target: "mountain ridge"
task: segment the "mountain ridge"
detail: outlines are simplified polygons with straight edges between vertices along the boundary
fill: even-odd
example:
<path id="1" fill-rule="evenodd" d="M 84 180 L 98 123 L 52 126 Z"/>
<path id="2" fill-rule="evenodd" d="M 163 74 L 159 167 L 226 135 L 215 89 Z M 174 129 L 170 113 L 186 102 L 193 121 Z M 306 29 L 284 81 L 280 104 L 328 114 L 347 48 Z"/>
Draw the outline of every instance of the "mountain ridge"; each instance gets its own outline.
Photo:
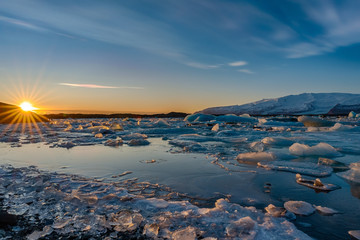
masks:
<path id="1" fill-rule="evenodd" d="M 240 105 L 223 106 L 207 108 L 195 113 L 199 113 L 217 115 L 232 114 L 239 115 L 243 114 L 258 115 L 313 115 L 328 114 L 329 111 L 337 105 L 353 105 L 360 104 L 360 94 L 346 93 L 304 93 L 296 95 L 289 95 L 277 98 L 265 99 Z"/>

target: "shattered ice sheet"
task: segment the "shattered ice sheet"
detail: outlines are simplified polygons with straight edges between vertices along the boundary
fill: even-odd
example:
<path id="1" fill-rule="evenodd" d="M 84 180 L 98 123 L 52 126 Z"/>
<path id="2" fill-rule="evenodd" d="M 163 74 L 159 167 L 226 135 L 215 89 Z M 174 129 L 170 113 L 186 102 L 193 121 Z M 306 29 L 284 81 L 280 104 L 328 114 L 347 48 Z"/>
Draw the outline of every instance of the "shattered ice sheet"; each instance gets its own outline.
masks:
<path id="1" fill-rule="evenodd" d="M 318 177 L 323 177 L 331 175 L 332 171 L 333 171 L 331 167 L 321 165 L 307 162 L 300 162 L 278 161 L 274 161 L 272 162 L 260 162 L 259 161 L 258 166 L 268 169 L 298 173 L 311 176 Z"/>
<path id="2" fill-rule="evenodd" d="M 103 237 L 107 236 L 126 237 L 126 236 L 177 239 L 190 239 L 211 237 L 220 238 L 263 239 L 310 239 L 307 235 L 295 228 L 293 224 L 282 218 L 274 218 L 266 215 L 252 207 L 244 207 L 229 202 L 225 199 L 218 199 L 213 208 L 200 208 L 187 201 L 172 201 L 156 198 L 147 198 L 142 195 L 130 194 L 122 182 L 108 183 L 100 182 L 78 176 L 44 172 L 32 167 L 19 169 L 9 165 L 0 167 L 1 185 L 7 190 L 2 204 L 8 209 L 8 213 L 20 215 L 35 226 L 32 231 L 26 238 L 31 239 L 37 239 L 43 236 L 51 237 L 56 236 L 70 237 L 73 235 L 78 237 L 83 236 Z"/>

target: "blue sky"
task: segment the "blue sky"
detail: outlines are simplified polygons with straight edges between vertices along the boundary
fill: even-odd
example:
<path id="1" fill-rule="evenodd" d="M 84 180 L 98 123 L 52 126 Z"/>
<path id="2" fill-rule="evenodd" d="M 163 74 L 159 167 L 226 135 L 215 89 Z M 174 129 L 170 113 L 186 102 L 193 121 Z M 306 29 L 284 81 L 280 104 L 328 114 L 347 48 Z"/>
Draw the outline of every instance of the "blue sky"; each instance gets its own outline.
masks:
<path id="1" fill-rule="evenodd" d="M 306 92 L 341 92 L 360 93 L 360 1 L 332 1 L 326 0 L 310 1 L 267 1 L 164 0 L 80 1 L 0 0 L 0 89 L 4 89 L 0 101 L 16 103 L 25 99 L 44 109 L 111 111 L 118 112 L 156 112 L 179 111 L 191 112 L 212 106 L 240 104 L 262 99 Z"/>

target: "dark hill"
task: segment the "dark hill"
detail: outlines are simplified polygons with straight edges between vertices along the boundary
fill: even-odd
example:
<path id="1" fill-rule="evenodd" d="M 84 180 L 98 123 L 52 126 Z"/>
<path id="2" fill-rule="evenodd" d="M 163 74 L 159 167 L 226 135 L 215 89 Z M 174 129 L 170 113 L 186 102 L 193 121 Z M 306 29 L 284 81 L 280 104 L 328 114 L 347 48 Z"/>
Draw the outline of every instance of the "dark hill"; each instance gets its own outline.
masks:
<path id="1" fill-rule="evenodd" d="M 20 123 L 41 122 L 48 122 L 49 120 L 45 117 L 37 114 L 33 112 L 27 112 L 23 111 L 20 107 L 0 102 L 0 122 L 1 124 L 14 123 Z"/>
<path id="2" fill-rule="evenodd" d="M 65 113 L 53 114 L 45 114 L 44 116 L 50 119 L 65 119 L 70 118 L 74 119 L 85 118 L 183 118 L 187 116 L 188 115 L 187 113 L 175 112 L 169 112 L 171 113 L 163 114 L 134 114 L 128 113 L 108 114 L 82 114 L 78 113 L 78 114 L 74 113 L 70 114 Z"/>
<path id="3" fill-rule="evenodd" d="M 352 111 L 359 113 L 360 111 L 360 104 L 348 105 L 337 104 L 337 105 L 330 110 L 327 114 L 328 115 L 347 115 Z"/>

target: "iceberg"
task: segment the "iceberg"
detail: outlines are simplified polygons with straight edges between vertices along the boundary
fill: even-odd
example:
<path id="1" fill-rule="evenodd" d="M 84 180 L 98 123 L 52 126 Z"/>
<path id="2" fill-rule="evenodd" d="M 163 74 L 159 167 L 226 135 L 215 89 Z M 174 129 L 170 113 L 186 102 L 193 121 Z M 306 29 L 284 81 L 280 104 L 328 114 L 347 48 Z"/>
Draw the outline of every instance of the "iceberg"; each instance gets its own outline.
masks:
<path id="1" fill-rule="evenodd" d="M 295 141 L 282 137 L 266 137 L 262 139 L 261 142 L 267 145 L 270 145 L 276 147 L 291 146 L 294 142 Z"/>
<path id="2" fill-rule="evenodd" d="M 290 153 L 294 155 L 303 157 L 308 156 L 314 156 L 333 157 L 338 157 L 342 155 L 335 149 L 335 148 L 330 145 L 326 143 L 321 142 L 321 143 L 311 147 L 307 145 L 298 143 L 295 143 L 289 147 L 289 149 Z"/>
<path id="3" fill-rule="evenodd" d="M 334 123 L 333 122 L 318 118 L 307 116 L 300 116 L 299 118 L 298 116 L 298 121 L 304 124 L 305 127 L 330 127 L 334 125 Z"/>
<path id="4" fill-rule="evenodd" d="M 348 118 L 355 118 L 357 114 L 353 111 L 352 111 L 348 114 Z"/>
<path id="5" fill-rule="evenodd" d="M 189 115 L 185 117 L 184 121 L 193 122 L 205 122 L 213 120 L 215 120 L 216 117 L 213 115 L 211 115 L 198 113 L 196 114 Z"/>

